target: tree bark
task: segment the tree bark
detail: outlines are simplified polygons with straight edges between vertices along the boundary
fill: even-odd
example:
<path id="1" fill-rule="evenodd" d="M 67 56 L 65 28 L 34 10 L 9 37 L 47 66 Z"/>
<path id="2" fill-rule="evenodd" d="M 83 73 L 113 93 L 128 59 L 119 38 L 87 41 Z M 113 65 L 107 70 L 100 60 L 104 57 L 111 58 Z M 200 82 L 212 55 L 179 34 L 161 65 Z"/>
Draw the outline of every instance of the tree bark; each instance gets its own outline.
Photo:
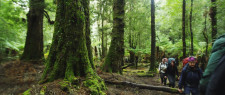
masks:
<path id="1" fill-rule="evenodd" d="M 22 55 L 21 60 L 42 60 L 44 58 L 43 49 L 43 24 L 44 6 L 44 0 L 30 0 L 29 3 L 29 11 L 27 15 L 28 28 L 27 31 L 26 41 L 23 54 Z"/>
<path id="2" fill-rule="evenodd" d="M 186 47 L 185 34 L 185 18 L 186 6 L 186 2 L 187 1 L 183 0 L 183 5 L 182 18 L 182 34 L 183 38 L 182 36 L 183 46 L 183 58 L 186 58 Z"/>
<path id="3" fill-rule="evenodd" d="M 101 28 L 102 36 L 101 34 L 102 38 L 101 40 L 102 42 L 102 57 L 100 58 L 104 59 L 106 55 L 106 51 L 105 42 L 105 33 L 104 29 L 105 31 L 104 27 L 104 23 L 105 17 L 104 19 L 104 14 L 105 10 L 104 12 L 104 6 L 103 6 L 105 2 L 104 0 L 100 2 L 102 3 L 101 7 L 101 22 L 102 20 L 101 24 L 102 24 Z"/>
<path id="4" fill-rule="evenodd" d="M 190 25 L 191 39 L 191 54 L 192 56 L 194 51 L 193 42 L 193 37 L 192 24 L 192 16 L 193 4 L 193 0 L 191 0 L 191 5 L 190 18 Z"/>
<path id="5" fill-rule="evenodd" d="M 157 46 L 156 49 L 156 59 L 159 63 L 160 62 L 160 58 L 159 54 L 160 50 L 159 51 L 159 46 Z"/>
<path id="6" fill-rule="evenodd" d="M 94 52 L 96 59 L 98 56 L 98 50 L 96 45 L 94 48 L 95 54 Z"/>
<path id="7" fill-rule="evenodd" d="M 68 81 L 72 83 L 72 82 L 76 81 L 77 77 L 83 77 L 85 78 L 84 85 L 85 86 L 92 89 L 91 91 L 96 94 L 97 93 L 101 93 L 101 91 L 105 89 L 104 84 L 104 83 L 101 79 L 94 71 L 90 63 L 86 44 L 85 25 L 85 16 L 84 9 L 83 11 L 84 6 L 82 2 L 89 2 L 85 0 L 57 0 L 57 7 L 55 24 L 55 28 L 53 38 L 53 43 L 52 43 L 50 51 L 49 56 L 46 62 L 46 67 L 43 73 L 41 83 L 49 82 L 53 81 L 57 79 L 63 79 Z"/>
<path id="8" fill-rule="evenodd" d="M 112 81 L 105 80 L 105 83 L 112 84 L 121 85 L 126 86 L 124 85 L 132 87 L 137 87 L 141 89 L 145 89 L 154 90 L 167 92 L 171 93 L 175 93 L 179 94 L 178 90 L 176 89 L 178 88 L 173 88 L 162 86 L 157 86 L 142 84 L 138 84 L 125 81 L 124 82 Z"/>
<path id="9" fill-rule="evenodd" d="M 212 32 L 212 44 L 213 44 L 216 38 L 217 30 L 217 20 L 216 16 L 217 12 L 216 14 L 217 11 L 216 0 L 211 0 L 212 8 L 211 6 L 210 13 L 211 20 Z"/>
<path id="10" fill-rule="evenodd" d="M 208 39 L 207 26 L 207 12 L 208 14 L 207 10 L 204 15 L 205 17 L 205 22 L 204 23 L 205 25 L 203 33 L 206 43 L 206 50 L 205 53 L 207 57 L 208 55 Z"/>
<path id="11" fill-rule="evenodd" d="M 156 67 L 155 69 L 155 45 L 156 43 L 155 44 L 156 40 L 155 37 L 156 39 L 155 34 L 155 5 L 154 0 L 151 0 L 151 62 L 149 71 L 155 71 Z"/>
<path id="12" fill-rule="evenodd" d="M 85 16 L 85 23 L 86 27 L 85 25 L 86 34 L 85 32 L 86 38 L 86 45 L 87 47 L 89 60 L 93 69 L 95 69 L 94 63 L 93 62 L 93 58 L 92 49 L 90 35 L 91 34 L 90 31 L 90 17 L 89 8 L 90 0 L 86 0 L 82 2 L 84 3 L 83 4 L 85 11 L 84 10 Z"/>
<path id="13" fill-rule="evenodd" d="M 103 71 L 109 72 L 122 73 L 122 71 L 121 64 L 123 63 L 124 51 L 124 28 L 125 24 L 124 19 L 125 12 L 124 10 L 125 4 L 125 0 L 114 0 L 113 3 L 113 21 L 112 38 L 111 43 L 108 54 L 106 58 L 105 62 L 103 66 Z"/>

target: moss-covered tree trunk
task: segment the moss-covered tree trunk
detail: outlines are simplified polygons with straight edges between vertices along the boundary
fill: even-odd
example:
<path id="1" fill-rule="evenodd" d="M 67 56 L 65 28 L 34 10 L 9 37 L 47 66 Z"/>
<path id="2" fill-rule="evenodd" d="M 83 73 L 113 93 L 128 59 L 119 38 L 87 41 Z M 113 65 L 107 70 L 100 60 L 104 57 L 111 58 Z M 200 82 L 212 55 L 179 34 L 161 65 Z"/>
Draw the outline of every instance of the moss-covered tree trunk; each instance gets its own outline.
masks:
<path id="1" fill-rule="evenodd" d="M 108 54 L 106 58 L 105 62 L 103 66 L 103 71 L 109 72 L 122 73 L 122 71 L 121 64 L 123 63 L 124 51 L 124 28 L 125 24 L 124 19 L 125 12 L 124 10 L 125 4 L 125 0 L 114 0 L 113 3 L 113 21 L 112 38 L 111 43 Z"/>
<path id="2" fill-rule="evenodd" d="M 23 54 L 22 55 L 21 60 L 39 60 L 43 59 L 44 56 L 43 51 L 43 23 L 44 5 L 44 0 L 29 0 L 29 11 L 27 15 L 27 20 L 28 24 L 27 27 L 27 32 L 26 41 Z"/>
<path id="3" fill-rule="evenodd" d="M 155 44 L 156 40 L 155 37 L 156 39 L 155 32 L 155 4 L 154 0 L 151 0 L 151 62 L 149 71 L 154 71 L 156 69 L 155 66 L 155 45 L 156 43 Z"/>
<path id="4" fill-rule="evenodd" d="M 183 6 L 182 10 L 183 8 L 182 13 L 182 35 L 183 49 L 183 58 L 187 57 L 186 56 L 186 47 L 185 34 L 185 18 L 186 6 L 186 2 L 187 1 L 183 0 Z"/>
<path id="5" fill-rule="evenodd" d="M 85 11 L 84 10 L 85 16 L 86 27 L 85 25 L 86 29 L 85 27 L 86 31 L 85 35 L 86 33 L 86 44 L 88 52 L 89 60 L 91 64 L 93 69 L 96 67 L 94 67 L 93 58 L 92 49 L 90 35 L 90 17 L 89 8 L 90 0 L 84 0 L 83 3 Z"/>
<path id="6" fill-rule="evenodd" d="M 85 86 L 90 87 L 91 87 L 93 92 L 97 93 L 101 92 L 104 88 L 104 84 L 98 76 L 93 70 L 92 66 L 89 60 L 88 52 L 86 44 L 85 25 L 85 18 L 84 7 L 82 2 L 88 2 L 85 0 L 57 0 L 57 7 L 55 24 L 55 28 L 53 38 L 53 42 L 50 51 L 49 56 L 47 60 L 46 67 L 43 74 L 41 83 L 42 82 L 50 82 L 60 78 L 63 79 L 73 82 L 76 78 L 77 77 L 83 77 L 86 79 L 84 83 Z"/>

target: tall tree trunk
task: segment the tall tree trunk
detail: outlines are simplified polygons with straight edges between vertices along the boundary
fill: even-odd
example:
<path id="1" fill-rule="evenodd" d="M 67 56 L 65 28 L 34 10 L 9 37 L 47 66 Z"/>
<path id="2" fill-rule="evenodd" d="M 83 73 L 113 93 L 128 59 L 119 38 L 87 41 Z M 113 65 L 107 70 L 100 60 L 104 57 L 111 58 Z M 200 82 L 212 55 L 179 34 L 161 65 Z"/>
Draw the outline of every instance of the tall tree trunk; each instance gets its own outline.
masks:
<path id="1" fill-rule="evenodd" d="M 191 55 L 193 55 L 194 50 L 193 47 L 194 49 L 193 44 L 193 37 L 192 24 L 192 14 L 193 4 L 193 0 L 191 0 L 191 5 L 190 18 L 190 25 L 191 39 Z"/>
<path id="2" fill-rule="evenodd" d="M 151 0 L 151 62 L 149 71 L 154 71 L 156 69 L 155 66 L 155 45 L 156 43 L 155 44 L 156 40 L 155 37 L 156 39 L 155 35 L 155 5 L 154 0 Z"/>
<path id="3" fill-rule="evenodd" d="M 102 48 L 101 46 L 102 50 L 102 58 L 101 56 L 102 59 L 105 58 L 106 54 L 105 51 L 106 53 L 105 48 L 104 42 L 105 44 L 104 39 L 104 34 L 105 36 L 104 31 L 104 27 L 103 29 L 104 25 L 104 21 L 102 17 L 102 28 L 101 26 L 102 30 L 101 28 L 102 36 L 101 34 L 102 38 L 101 36 L 102 46 L 101 44 Z"/>
<path id="4" fill-rule="evenodd" d="M 134 43 L 133 45 L 134 41 L 133 43 L 132 31 L 130 27 L 131 27 L 131 22 L 132 24 L 131 19 L 130 17 L 129 20 L 129 26 L 130 24 L 129 31 L 129 46 L 131 49 L 135 49 L 134 47 Z M 135 53 L 131 50 L 129 51 L 130 55 L 130 64 L 131 62 L 134 66 L 135 60 Z"/>
<path id="5" fill-rule="evenodd" d="M 100 1 L 102 2 L 101 10 L 102 12 L 101 13 L 101 17 L 102 21 L 101 19 L 102 23 L 101 21 L 102 26 L 101 27 L 102 37 L 101 41 L 102 39 L 102 57 L 100 58 L 104 59 L 106 55 L 106 51 L 105 42 L 105 35 L 104 31 L 105 33 L 104 29 L 105 31 L 104 27 L 104 23 L 105 17 L 104 19 L 104 14 L 105 10 L 104 12 L 104 6 L 103 6 L 105 1 L 103 0 L 104 1 Z"/>
<path id="6" fill-rule="evenodd" d="M 185 18 L 186 6 L 186 2 L 187 1 L 183 0 L 183 5 L 182 18 L 182 30 L 183 38 L 182 36 L 183 46 L 183 58 L 187 57 L 186 56 L 186 47 L 185 34 Z"/>
<path id="7" fill-rule="evenodd" d="M 156 59 L 159 63 L 160 62 L 159 53 L 160 55 L 159 46 L 157 46 L 156 49 Z"/>
<path id="8" fill-rule="evenodd" d="M 134 46 L 134 39 L 133 41 L 134 37 L 132 35 L 132 30 L 133 32 L 132 28 L 133 30 L 132 25 L 132 19 L 133 18 L 129 17 L 129 46 L 131 49 L 135 49 Z M 132 65 L 134 65 L 135 61 L 135 53 L 131 50 L 129 51 L 130 55 L 130 60 L 129 60 Z M 130 7 L 129 11 L 133 11 L 133 7 L 132 4 L 133 2 L 129 4 L 129 9 Z"/>
<path id="9" fill-rule="evenodd" d="M 93 92 L 91 93 L 101 93 L 101 90 L 105 89 L 104 87 L 104 83 L 96 73 L 94 72 L 89 60 L 88 51 L 86 46 L 85 23 L 85 14 L 83 10 L 81 10 L 85 7 L 82 5 L 82 1 L 87 2 L 86 0 L 57 0 L 57 4 L 56 19 L 55 28 L 53 38 L 53 42 L 50 51 L 49 56 L 46 62 L 46 67 L 43 74 L 41 83 L 42 82 L 50 82 L 60 78 L 63 79 L 67 80 L 70 82 L 76 81 L 74 80 L 78 79 L 75 77 L 85 77 L 84 86 L 91 87 L 91 88 Z"/>
<path id="10" fill-rule="evenodd" d="M 124 11 L 125 4 L 125 0 L 114 0 L 113 3 L 113 21 L 112 38 L 111 43 L 108 54 L 106 58 L 105 62 L 103 66 L 103 71 L 109 72 L 122 73 L 122 71 L 121 64 L 123 63 L 124 51 L 124 28 L 125 24 L 124 20 L 125 10 Z"/>
<path id="11" fill-rule="evenodd" d="M 29 11 L 27 15 L 27 19 L 28 25 L 26 40 L 24 51 L 22 55 L 21 60 L 40 60 L 44 58 L 43 49 L 43 23 L 44 5 L 44 0 L 30 0 L 29 3 Z"/>
<path id="12" fill-rule="evenodd" d="M 216 39 L 217 29 L 217 22 L 216 13 L 217 11 L 216 0 L 211 0 L 212 6 L 210 10 L 211 23 L 212 29 L 212 45 L 214 41 Z"/>
<path id="13" fill-rule="evenodd" d="M 205 25 L 203 33 L 206 43 L 206 48 L 205 55 L 208 56 L 208 39 L 207 26 L 207 16 L 208 12 L 206 11 L 204 15 L 205 17 L 205 22 L 204 23 Z"/>
<path id="14" fill-rule="evenodd" d="M 98 50 L 96 45 L 94 48 L 95 54 L 96 59 L 98 56 Z"/>
<path id="15" fill-rule="evenodd" d="M 84 14 L 85 12 L 85 20 L 86 24 L 85 22 L 86 27 L 85 25 L 86 34 L 85 32 L 86 36 L 86 44 L 88 52 L 89 60 L 93 69 L 95 69 L 93 61 L 92 46 L 91 46 L 90 31 L 90 20 L 89 16 L 90 18 L 89 9 L 90 0 L 84 0 L 83 3 L 83 5 L 85 9 Z"/>

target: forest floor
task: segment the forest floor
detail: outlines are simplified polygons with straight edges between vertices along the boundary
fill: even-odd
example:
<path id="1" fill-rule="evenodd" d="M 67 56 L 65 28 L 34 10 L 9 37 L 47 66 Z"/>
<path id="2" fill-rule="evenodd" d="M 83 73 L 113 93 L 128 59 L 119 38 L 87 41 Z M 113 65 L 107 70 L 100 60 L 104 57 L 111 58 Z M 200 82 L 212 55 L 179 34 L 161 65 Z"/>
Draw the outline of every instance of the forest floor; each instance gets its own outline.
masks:
<path id="1" fill-rule="evenodd" d="M 30 88 L 35 88 L 36 90 L 41 89 L 41 85 L 37 84 L 40 79 L 44 69 L 44 67 L 43 63 L 39 62 L 33 63 L 35 62 L 26 62 L 14 61 L 11 61 L 0 64 L 0 91 L 1 95 L 21 95 L 22 93 Z M 137 69 L 131 67 L 124 70 L 124 72 L 122 75 L 118 74 L 114 74 L 108 73 L 98 72 L 99 76 L 103 79 L 105 80 L 116 81 L 126 81 L 139 84 L 147 84 L 156 86 L 160 86 L 160 80 L 158 74 L 155 74 L 155 75 L 151 77 L 147 76 L 141 76 L 137 74 L 142 73 L 148 71 L 148 66 L 147 68 L 145 64 Z M 124 85 L 118 85 L 110 84 L 106 83 L 107 91 L 107 95 L 175 95 L 177 94 L 160 91 L 151 90 L 145 89 L 141 89 L 137 87 L 130 86 Z M 44 84 L 48 86 L 47 87 L 46 91 L 49 90 L 47 95 L 53 95 L 51 94 L 60 95 L 69 94 L 59 88 L 61 87 L 57 84 L 59 80 L 53 81 L 55 82 Z M 75 95 L 84 95 L 84 92 L 80 93 L 82 92 L 74 94 Z M 31 95 L 35 94 L 35 90 L 33 90 L 33 94 Z"/>

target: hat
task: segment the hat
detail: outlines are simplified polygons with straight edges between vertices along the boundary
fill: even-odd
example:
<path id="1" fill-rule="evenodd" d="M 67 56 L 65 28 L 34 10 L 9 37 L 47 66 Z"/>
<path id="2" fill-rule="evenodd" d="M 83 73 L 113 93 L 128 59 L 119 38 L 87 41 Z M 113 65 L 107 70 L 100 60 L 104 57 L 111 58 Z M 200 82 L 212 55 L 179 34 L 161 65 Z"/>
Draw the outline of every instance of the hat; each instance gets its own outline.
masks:
<path id="1" fill-rule="evenodd" d="M 191 61 L 195 61 L 195 58 L 193 57 L 189 57 L 188 61 L 190 62 Z"/>

